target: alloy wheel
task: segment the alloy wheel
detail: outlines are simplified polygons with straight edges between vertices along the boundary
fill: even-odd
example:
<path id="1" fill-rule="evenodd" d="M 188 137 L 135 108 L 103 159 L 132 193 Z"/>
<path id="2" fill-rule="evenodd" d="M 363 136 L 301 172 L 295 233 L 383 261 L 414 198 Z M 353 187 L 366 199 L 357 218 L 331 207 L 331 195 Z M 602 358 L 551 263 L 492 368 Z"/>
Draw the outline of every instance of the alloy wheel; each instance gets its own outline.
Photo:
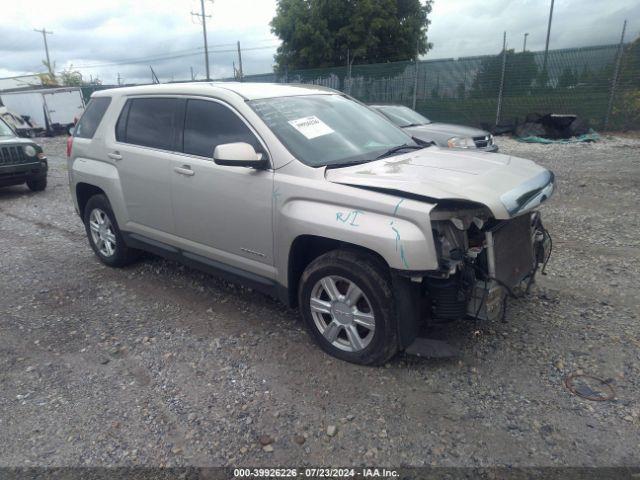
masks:
<path id="1" fill-rule="evenodd" d="M 91 212 L 89 219 L 89 224 L 91 236 L 94 243 L 100 254 L 106 257 L 110 257 L 115 254 L 116 246 L 116 238 L 112 224 L 107 214 L 102 210 L 98 208 L 94 208 Z"/>
<path id="2" fill-rule="evenodd" d="M 315 284 L 311 292 L 310 301 L 310 309 L 315 326 L 327 341 L 337 348 L 349 352 L 357 352 L 366 348 L 373 338 L 375 329 L 375 316 L 370 301 L 361 289 L 352 281 L 343 277 L 334 275 L 324 277 Z"/>

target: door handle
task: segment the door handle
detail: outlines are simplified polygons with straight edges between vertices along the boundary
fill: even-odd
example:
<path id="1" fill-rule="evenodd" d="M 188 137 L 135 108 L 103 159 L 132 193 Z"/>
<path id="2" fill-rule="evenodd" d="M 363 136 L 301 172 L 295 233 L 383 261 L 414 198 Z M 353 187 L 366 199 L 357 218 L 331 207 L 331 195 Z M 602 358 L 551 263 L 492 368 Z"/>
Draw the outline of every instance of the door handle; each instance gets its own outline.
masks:
<path id="1" fill-rule="evenodd" d="M 181 167 L 174 167 L 174 171 L 179 174 L 187 176 L 193 176 L 195 173 L 191 168 L 189 165 L 184 165 Z"/>
<path id="2" fill-rule="evenodd" d="M 122 160 L 122 155 L 117 151 L 113 152 L 110 152 L 107 154 L 109 158 L 113 159 L 114 160 Z"/>

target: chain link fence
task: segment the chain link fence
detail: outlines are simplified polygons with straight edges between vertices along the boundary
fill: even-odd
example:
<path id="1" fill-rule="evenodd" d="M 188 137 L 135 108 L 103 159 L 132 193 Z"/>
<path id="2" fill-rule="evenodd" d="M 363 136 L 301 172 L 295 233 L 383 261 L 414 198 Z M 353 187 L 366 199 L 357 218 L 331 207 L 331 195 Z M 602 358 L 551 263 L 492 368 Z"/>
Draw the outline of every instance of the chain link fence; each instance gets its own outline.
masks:
<path id="1" fill-rule="evenodd" d="M 541 52 L 508 50 L 495 55 L 407 62 L 346 66 L 319 69 L 299 70 L 243 76 L 243 82 L 299 83 L 321 85 L 345 92 L 366 103 L 404 104 L 415 109 L 432 120 L 478 126 L 490 129 L 502 123 L 516 124 L 524 121 L 527 115 L 533 113 L 576 114 L 594 128 L 601 130 L 617 130 L 640 129 L 640 38 L 631 43 L 556 50 Z M 85 94 L 87 98 L 97 87 L 85 87 Z"/>
<path id="2" fill-rule="evenodd" d="M 625 45 L 609 45 L 549 51 L 547 55 L 543 52 L 515 52 L 511 50 L 494 55 L 460 58 L 391 63 L 292 71 L 277 74 L 247 75 L 243 81 L 301 83 L 321 85 L 343 91 L 366 103 L 390 103 L 408 105 L 433 120 L 479 126 L 490 128 L 502 122 L 522 122 L 529 113 L 555 113 L 576 114 L 595 128 L 612 130 L 640 128 L 640 41 Z"/>

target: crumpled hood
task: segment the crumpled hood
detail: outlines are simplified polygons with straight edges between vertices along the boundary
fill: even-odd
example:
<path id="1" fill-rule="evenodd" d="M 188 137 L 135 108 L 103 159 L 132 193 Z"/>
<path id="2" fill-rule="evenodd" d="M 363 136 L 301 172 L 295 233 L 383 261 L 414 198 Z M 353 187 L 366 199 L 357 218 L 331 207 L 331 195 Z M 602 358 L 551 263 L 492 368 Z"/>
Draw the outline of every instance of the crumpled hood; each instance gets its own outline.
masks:
<path id="1" fill-rule="evenodd" d="M 325 169 L 325 178 L 334 183 L 406 193 L 438 200 L 451 199 L 471 201 L 486 205 L 497 219 L 506 219 L 538 205 L 551 196 L 554 186 L 553 174 L 530 160 L 494 153 L 452 150 L 431 147 L 351 167 Z"/>
<path id="2" fill-rule="evenodd" d="M 426 134 L 433 133 L 446 135 L 448 137 L 480 137 L 489 135 L 488 132 L 477 128 L 459 125 L 435 122 L 429 124 L 412 127 L 406 127 L 405 131 L 409 132 L 411 135 L 418 136 L 421 134 Z"/>

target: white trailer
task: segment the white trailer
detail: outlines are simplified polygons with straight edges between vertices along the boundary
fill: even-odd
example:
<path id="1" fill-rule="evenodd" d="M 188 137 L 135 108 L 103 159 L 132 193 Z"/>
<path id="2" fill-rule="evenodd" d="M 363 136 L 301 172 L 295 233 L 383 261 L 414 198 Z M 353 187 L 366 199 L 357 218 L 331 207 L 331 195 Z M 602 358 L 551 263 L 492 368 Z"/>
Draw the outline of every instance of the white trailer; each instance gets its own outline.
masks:
<path id="1" fill-rule="evenodd" d="M 0 92 L 0 101 L 10 110 L 24 117 L 28 117 L 30 122 L 34 127 L 44 129 L 50 134 L 64 130 L 80 117 L 84 110 L 84 100 L 81 89 L 77 87 L 62 87 L 12 92 Z"/>

